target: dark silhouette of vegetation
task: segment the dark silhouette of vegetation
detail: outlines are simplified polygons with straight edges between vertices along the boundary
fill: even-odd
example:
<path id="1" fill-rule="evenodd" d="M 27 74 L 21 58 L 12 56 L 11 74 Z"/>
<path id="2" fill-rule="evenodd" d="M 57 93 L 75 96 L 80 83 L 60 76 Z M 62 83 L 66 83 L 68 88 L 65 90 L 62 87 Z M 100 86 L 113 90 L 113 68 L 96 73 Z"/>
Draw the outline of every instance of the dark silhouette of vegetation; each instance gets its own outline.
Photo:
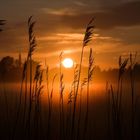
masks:
<path id="1" fill-rule="evenodd" d="M 128 58 L 119 57 L 118 68 L 114 68 L 107 70 L 101 70 L 99 66 L 95 66 L 94 63 L 93 51 L 90 47 L 89 58 L 87 63 L 87 67 L 83 67 L 83 62 L 84 50 L 88 45 L 92 38 L 94 29 L 93 18 L 87 25 L 83 41 L 79 63 L 75 66 L 67 73 L 62 68 L 62 59 L 63 53 L 60 54 L 59 59 L 59 68 L 53 69 L 50 70 L 46 60 L 45 64 L 45 68 L 43 69 L 40 63 L 34 61 L 32 57 L 37 46 L 36 39 L 34 32 L 35 21 L 33 21 L 33 17 L 31 15 L 28 20 L 28 31 L 29 45 L 26 60 L 23 62 L 21 58 L 21 53 L 16 61 L 13 57 L 7 56 L 0 60 L 0 85 L 3 91 L 0 89 L 0 100 L 0 106 L 1 110 L 0 115 L 0 123 L 1 121 L 0 130 L 2 131 L 0 134 L 0 139 L 10 139 L 14 140 L 19 139 L 26 139 L 30 140 L 34 139 L 39 140 L 54 140 L 52 139 L 61 140 L 86 140 L 90 139 L 125 140 L 134 140 L 140 138 L 136 129 L 138 127 L 140 127 L 138 123 L 140 121 L 139 116 L 140 112 L 137 108 L 140 103 L 137 97 L 139 90 L 135 87 L 140 81 L 140 64 L 136 63 L 137 52 L 134 56 L 132 52 Z M 98 83 L 104 83 L 108 80 L 105 91 L 101 90 L 101 95 L 93 88 Z M 66 88 L 65 78 L 69 76 L 72 78 L 69 92 Z M 16 88 L 12 85 L 14 89 L 14 93 L 12 90 L 8 91 L 8 83 L 12 84 L 16 83 Z M 0 20 L 0 26 L 4 25 L 5 20 Z M 57 93 L 58 91 L 59 100 L 57 100 Z M 59 89 L 57 92 L 57 83 Z M 104 94 L 107 98 L 103 98 Z M 20 83 L 20 89 L 18 84 L 17 83 Z M 98 98 L 101 96 L 102 100 Z M 1 26 L 0 31 L 2 31 Z M 46 81 L 44 85 L 44 80 Z"/>
<path id="2" fill-rule="evenodd" d="M 13 57 L 7 56 L 0 60 L 0 81 L 2 81 L 2 77 L 4 72 L 5 74 L 5 81 L 8 82 L 20 82 L 24 74 L 26 75 L 26 71 L 25 73 L 22 73 L 24 68 L 24 61 L 23 59 L 21 65 L 18 64 L 20 64 L 19 59 L 14 59 Z M 95 66 L 94 71 L 95 75 L 94 76 L 94 81 L 97 82 L 104 82 L 109 78 L 112 83 L 116 82 L 116 81 L 118 70 L 117 68 L 111 68 L 107 70 L 101 70 L 99 66 Z M 134 66 L 135 72 L 133 74 L 135 78 L 136 81 L 140 81 L 140 77 L 139 73 L 140 69 L 140 64 L 138 63 L 137 62 Z M 127 67 L 124 76 L 125 83 L 129 81 L 130 70 L 131 71 L 130 67 Z M 32 60 L 33 74 L 31 75 L 34 75 L 36 67 L 38 62 Z M 58 73 L 60 71 L 57 69 L 49 69 L 51 75 Z M 86 76 L 86 72 L 88 68 L 86 67 L 82 67 L 83 70 L 82 77 L 84 77 Z M 27 65 L 27 73 L 29 73 L 29 67 Z M 27 76 L 28 77 L 27 79 L 29 82 L 29 74 Z M 29 64 L 30 63 L 26 64 L 29 65 Z"/>
<path id="3" fill-rule="evenodd" d="M 63 80 L 64 76 L 62 72 L 62 58 L 63 52 L 61 52 L 59 58 L 60 56 L 60 62 L 59 62 L 60 64 L 59 68 L 60 66 L 60 80 L 59 78 L 60 82 L 60 88 L 59 86 L 60 90 L 60 139 L 64 139 L 65 135 L 65 134 L 64 130 L 65 132 L 64 124 L 65 126 L 64 121 L 65 123 L 64 116 L 64 101 L 63 97 L 65 85 L 64 86 Z"/>
<path id="4" fill-rule="evenodd" d="M 131 123 L 132 127 L 131 129 L 132 133 L 132 139 L 135 140 L 135 100 L 136 100 L 134 88 L 136 87 L 134 87 L 135 81 L 135 77 L 134 76 L 136 63 L 137 52 L 134 56 L 134 59 L 133 56 L 130 52 L 130 74 L 131 88 L 131 95 L 132 109 L 132 115 L 131 113 L 132 117 L 132 125 Z"/>
<path id="5" fill-rule="evenodd" d="M 72 139 L 74 139 L 74 135 L 75 129 L 74 131 L 75 127 L 75 115 L 76 107 L 77 97 L 79 89 L 80 79 L 81 74 L 82 60 L 83 62 L 84 49 L 88 44 L 91 40 L 93 32 L 94 27 L 93 24 L 93 19 L 91 19 L 86 28 L 85 35 L 83 41 L 83 46 L 82 47 L 80 60 L 79 67 L 79 71 L 78 75 L 76 88 L 75 92 L 74 103 L 73 108 L 72 123 Z"/>
<path id="6" fill-rule="evenodd" d="M 93 52 L 91 48 L 90 49 L 89 60 L 88 64 L 89 62 L 88 67 L 88 72 L 86 80 L 87 84 L 87 103 L 86 107 L 87 105 L 86 109 L 86 113 L 84 125 L 84 136 L 83 136 L 85 140 L 86 138 L 85 139 L 86 136 L 88 127 L 89 119 L 89 94 L 90 90 L 89 92 L 90 88 L 89 90 L 90 86 L 90 83 L 92 80 L 93 73 L 94 69 L 93 62 L 94 64 Z"/>
<path id="7" fill-rule="evenodd" d="M 121 119 L 122 121 L 121 116 L 122 118 L 121 114 L 122 116 L 122 93 L 123 95 L 122 91 L 123 77 L 123 76 L 125 72 L 128 61 L 128 59 L 126 59 L 123 61 L 122 62 L 122 58 L 120 55 L 119 60 L 119 64 L 118 79 L 118 83 L 117 87 L 116 98 L 115 95 L 114 90 L 112 84 L 111 87 L 112 98 L 113 104 L 112 110 L 113 114 L 112 112 L 113 117 L 111 118 L 113 118 L 113 122 L 115 135 L 115 139 L 117 140 L 121 140 L 123 139 L 122 132 L 122 124 Z"/>

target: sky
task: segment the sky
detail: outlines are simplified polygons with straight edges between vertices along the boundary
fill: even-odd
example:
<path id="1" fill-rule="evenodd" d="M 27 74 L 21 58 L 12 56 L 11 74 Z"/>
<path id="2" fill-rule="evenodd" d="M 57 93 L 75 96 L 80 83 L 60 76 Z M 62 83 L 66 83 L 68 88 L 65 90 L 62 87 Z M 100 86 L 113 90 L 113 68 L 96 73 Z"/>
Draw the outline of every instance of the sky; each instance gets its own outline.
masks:
<path id="1" fill-rule="evenodd" d="M 63 57 L 71 57 L 77 64 L 78 62 L 81 48 L 85 30 L 87 24 L 91 18 L 94 18 L 94 26 L 95 24 L 94 34 L 93 38 L 90 44 L 85 48 L 84 59 L 83 58 L 85 66 L 88 60 L 89 48 L 92 48 L 94 52 L 95 64 L 100 66 L 104 69 L 111 67 L 117 67 L 118 63 L 118 59 L 121 54 L 125 58 L 129 56 L 130 53 L 138 53 L 137 57 L 137 61 L 140 62 L 140 0 L 73 0 L 11 0 L 0 0 L 0 19 L 6 19 L 6 24 L 3 28 L 3 32 L 0 32 L 0 59 L 5 56 L 9 55 L 17 58 L 20 51 L 22 54 L 22 58 L 24 59 L 28 49 L 28 35 L 27 22 L 28 18 L 32 15 L 36 23 L 34 31 L 37 39 L 37 47 L 34 54 L 34 59 L 42 63 L 47 62 L 50 67 L 57 66 L 59 60 L 59 56 L 60 52 L 64 51 Z"/>

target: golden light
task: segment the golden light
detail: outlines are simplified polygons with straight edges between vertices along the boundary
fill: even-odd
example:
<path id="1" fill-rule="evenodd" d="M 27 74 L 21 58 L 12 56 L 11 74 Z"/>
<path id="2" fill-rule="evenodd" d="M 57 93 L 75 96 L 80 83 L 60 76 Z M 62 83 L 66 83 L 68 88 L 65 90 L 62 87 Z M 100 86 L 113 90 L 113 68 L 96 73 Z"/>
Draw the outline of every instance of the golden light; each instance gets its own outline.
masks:
<path id="1" fill-rule="evenodd" d="M 66 68 L 72 68 L 74 63 L 72 59 L 70 58 L 65 58 L 62 62 L 63 66 Z"/>

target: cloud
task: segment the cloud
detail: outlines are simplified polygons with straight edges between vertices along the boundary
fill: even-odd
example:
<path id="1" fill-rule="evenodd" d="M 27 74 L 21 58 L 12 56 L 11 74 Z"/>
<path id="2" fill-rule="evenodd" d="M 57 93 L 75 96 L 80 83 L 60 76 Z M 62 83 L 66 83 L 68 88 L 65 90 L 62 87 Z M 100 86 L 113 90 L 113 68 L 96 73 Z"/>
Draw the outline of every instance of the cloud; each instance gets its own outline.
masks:
<path id="1" fill-rule="evenodd" d="M 38 46 L 35 54 L 40 55 L 44 53 L 44 55 L 48 54 L 53 54 L 53 52 L 57 52 L 57 56 L 61 50 L 70 51 L 72 53 L 76 50 L 77 54 L 79 52 L 82 42 L 84 34 L 85 27 L 89 20 L 93 17 L 95 17 L 95 28 L 94 39 L 90 46 L 95 48 L 95 51 L 102 52 L 105 54 L 107 53 L 118 52 L 118 54 L 123 51 L 128 50 L 126 51 L 139 50 L 139 46 L 140 42 L 139 38 L 140 34 L 140 1 L 133 1 L 123 0 L 125 2 L 121 2 L 122 0 L 117 1 L 107 0 L 106 3 L 102 0 L 94 0 L 96 1 L 89 0 L 87 3 L 87 0 L 79 0 L 75 1 L 73 0 L 64 2 L 64 0 L 59 3 L 58 0 L 50 1 L 48 5 L 45 0 L 39 1 L 35 0 L 34 5 L 32 0 L 28 6 L 28 1 L 25 1 L 24 5 L 20 8 L 23 2 L 22 2 L 19 7 L 17 3 L 15 9 L 14 6 L 10 9 L 11 3 L 8 3 L 9 13 L 11 18 L 9 20 L 6 16 L 7 22 L 4 28 L 4 32 L 1 32 L 0 37 L 0 51 L 4 53 L 8 53 L 12 52 L 15 53 L 19 51 L 19 47 L 24 52 L 26 52 L 28 48 L 28 40 L 27 23 L 27 19 L 30 14 L 34 14 L 34 17 L 37 22 L 35 26 L 35 33 L 37 37 L 37 42 Z M 5 4 L 6 7 L 6 1 Z M 7 13 L 4 14 L 7 15 Z"/>
<path id="2" fill-rule="evenodd" d="M 87 2 L 77 1 L 79 0 L 72 2 L 77 6 L 85 7 L 89 5 L 85 3 Z"/>
<path id="3" fill-rule="evenodd" d="M 67 15 L 70 16 L 76 15 L 76 10 L 71 8 L 62 8 L 58 9 L 46 8 L 42 8 L 41 10 L 45 13 L 47 14 L 59 16 Z"/>
<path id="4" fill-rule="evenodd" d="M 95 17 L 95 24 L 97 28 L 102 29 L 109 29 L 117 27 L 121 27 L 130 26 L 140 25 L 140 1 L 134 1 L 136 2 L 132 2 L 120 4 L 116 6 L 106 8 L 101 10 L 102 11 L 95 12 L 94 10 L 92 11 L 87 9 L 87 10 L 79 12 L 77 12 L 74 14 L 70 15 L 66 13 L 63 13 L 63 15 L 59 15 L 59 17 L 61 20 L 61 25 L 63 26 L 67 26 L 73 28 L 83 28 L 84 25 L 88 22 L 90 18 Z M 56 15 L 57 14 L 52 14 L 52 17 Z"/>

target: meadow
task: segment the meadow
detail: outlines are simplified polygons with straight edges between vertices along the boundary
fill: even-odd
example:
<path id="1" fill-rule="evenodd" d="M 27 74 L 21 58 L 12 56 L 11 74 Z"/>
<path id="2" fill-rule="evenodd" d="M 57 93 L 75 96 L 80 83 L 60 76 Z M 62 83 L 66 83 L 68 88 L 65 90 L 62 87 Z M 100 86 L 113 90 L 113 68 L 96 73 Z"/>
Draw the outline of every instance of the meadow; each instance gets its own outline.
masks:
<path id="1" fill-rule="evenodd" d="M 87 25 L 81 49 L 81 54 L 79 64 L 73 67 L 73 71 L 72 80 L 67 84 L 64 78 L 68 76 L 63 73 L 62 63 L 63 51 L 59 57 L 59 68 L 57 73 L 52 73 L 49 70 L 49 66 L 46 65 L 45 69 L 42 69 L 39 62 L 34 70 L 33 65 L 33 59 L 32 57 L 37 46 L 34 31 L 35 22 L 32 16 L 28 20 L 28 27 L 29 47 L 26 60 L 23 65 L 22 71 L 21 82 L 15 83 L 7 83 L 3 73 L 2 81 L 0 84 L 0 135 L 0 139 L 9 140 L 34 140 L 96 140 L 139 140 L 140 138 L 139 132 L 140 128 L 140 112 L 139 107 L 140 103 L 139 99 L 140 83 L 135 80 L 135 68 L 137 64 L 136 59 L 137 54 L 132 54 L 127 58 L 118 57 L 118 68 L 116 78 L 116 82 L 111 82 L 110 77 L 101 82 L 94 82 L 94 68 L 95 70 L 93 51 L 91 47 L 89 50 L 89 58 L 87 70 L 84 76 L 82 74 L 82 66 L 84 50 L 89 44 L 94 34 L 94 20 L 92 19 Z M 127 72 L 127 76 L 124 74 Z"/>

